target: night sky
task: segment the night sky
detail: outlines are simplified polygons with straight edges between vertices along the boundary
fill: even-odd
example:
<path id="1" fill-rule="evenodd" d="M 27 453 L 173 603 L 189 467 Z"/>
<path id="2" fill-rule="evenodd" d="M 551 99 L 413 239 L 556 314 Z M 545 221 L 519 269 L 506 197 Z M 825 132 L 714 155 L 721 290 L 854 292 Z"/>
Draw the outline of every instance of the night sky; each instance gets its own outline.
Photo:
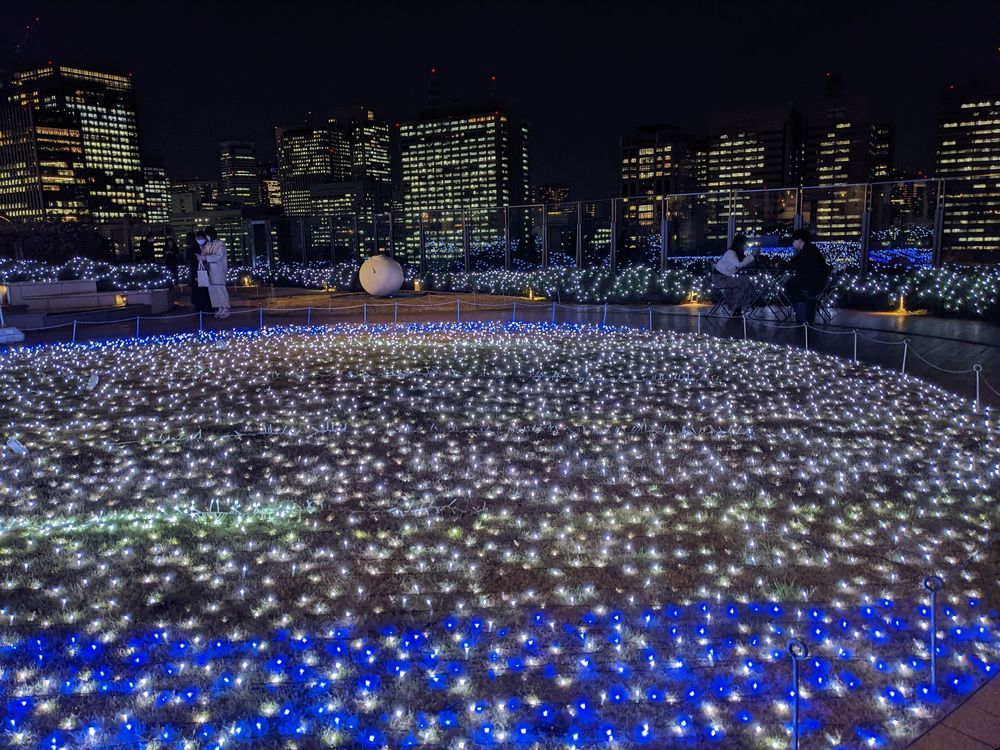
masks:
<path id="1" fill-rule="evenodd" d="M 392 122 L 414 118 L 426 100 L 429 68 L 441 70 L 442 101 L 484 99 L 495 74 L 499 93 L 531 126 L 532 182 L 569 182 L 577 199 L 615 194 L 617 138 L 641 123 L 667 121 L 701 134 L 714 111 L 793 101 L 805 109 L 822 99 L 826 71 L 841 75 L 847 98 L 867 98 L 897 129 L 897 167 L 933 170 L 934 135 L 941 93 L 949 83 L 976 81 L 996 94 L 1000 59 L 1000 2 L 850 2 L 801 0 L 797 2 L 564 2 L 560 3 L 330 2 L 109 2 L 5 0 L 0 70 L 50 61 L 134 74 L 139 100 L 140 131 L 146 156 L 162 158 L 171 177 L 216 177 L 219 140 L 256 140 L 261 158 L 274 157 L 274 125 L 295 122 L 342 104 L 366 103 Z M 40 21 L 20 50 L 15 49 L 26 25 L 36 15 Z"/>

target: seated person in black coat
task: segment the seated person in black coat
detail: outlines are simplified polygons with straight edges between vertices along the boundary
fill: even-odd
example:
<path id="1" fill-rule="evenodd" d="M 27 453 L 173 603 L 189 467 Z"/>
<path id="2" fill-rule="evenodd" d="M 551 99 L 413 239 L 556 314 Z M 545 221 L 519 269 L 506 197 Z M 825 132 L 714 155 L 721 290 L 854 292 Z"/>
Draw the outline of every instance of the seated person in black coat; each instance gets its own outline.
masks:
<path id="1" fill-rule="evenodd" d="M 797 252 L 785 267 L 794 274 L 786 285 L 785 293 L 791 303 L 798 323 L 814 324 L 818 298 L 825 288 L 832 270 L 821 252 L 811 241 L 811 234 L 806 229 L 797 229 L 792 233 L 793 247 Z"/>

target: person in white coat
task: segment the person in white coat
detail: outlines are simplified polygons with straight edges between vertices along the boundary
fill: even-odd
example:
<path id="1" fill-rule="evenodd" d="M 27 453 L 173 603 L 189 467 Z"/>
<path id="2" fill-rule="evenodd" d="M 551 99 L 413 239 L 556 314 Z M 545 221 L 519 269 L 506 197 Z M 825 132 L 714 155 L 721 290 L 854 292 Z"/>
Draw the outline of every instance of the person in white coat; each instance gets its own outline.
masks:
<path id="1" fill-rule="evenodd" d="M 714 288 L 722 290 L 726 297 L 726 301 L 733 310 L 734 316 L 742 315 L 744 309 L 750 306 L 757 298 L 757 291 L 748 277 L 739 275 L 739 271 L 755 262 L 756 258 L 754 250 L 745 253 L 747 238 L 741 234 L 734 236 L 732 245 L 719 259 L 714 266 L 711 281 Z"/>
<path id="2" fill-rule="evenodd" d="M 216 308 L 216 318 L 228 318 L 230 314 L 230 302 L 227 285 L 227 274 L 228 270 L 225 244 L 219 239 L 214 227 L 210 226 L 198 233 L 197 239 L 201 248 L 200 257 L 208 267 L 209 283 L 208 291 L 212 306 Z"/>

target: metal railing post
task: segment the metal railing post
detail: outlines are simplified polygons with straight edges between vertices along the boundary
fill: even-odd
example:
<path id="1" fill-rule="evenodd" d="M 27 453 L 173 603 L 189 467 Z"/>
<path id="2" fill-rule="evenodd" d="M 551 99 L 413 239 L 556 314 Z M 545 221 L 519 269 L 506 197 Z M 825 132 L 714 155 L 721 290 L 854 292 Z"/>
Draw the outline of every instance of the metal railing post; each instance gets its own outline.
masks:
<path id="1" fill-rule="evenodd" d="M 618 209 L 619 203 L 618 199 L 612 199 L 612 203 L 610 231 L 609 266 L 611 274 L 616 273 L 619 238 L 618 233 Z"/>
<path id="2" fill-rule="evenodd" d="M 975 375 L 975 410 L 978 414 L 980 410 L 981 402 L 981 380 L 982 364 L 977 363 L 972 367 Z"/>
<path id="3" fill-rule="evenodd" d="M 422 211 L 418 215 L 418 245 L 420 268 L 420 272 L 423 277 L 427 272 L 426 241 L 423 215 Z"/>
<path id="4" fill-rule="evenodd" d="M 661 211 L 660 224 L 660 270 L 666 270 L 669 253 L 669 224 L 667 210 L 668 206 L 667 197 L 663 197 L 660 202 Z"/>
<path id="5" fill-rule="evenodd" d="M 368 324 L 367 303 L 363 303 L 363 324 L 366 325 Z"/>
<path id="6" fill-rule="evenodd" d="M 583 269 L 583 232 L 582 209 L 582 203 L 578 201 L 577 206 L 576 239 L 575 245 L 576 265 L 577 269 Z"/>
<path id="7" fill-rule="evenodd" d="M 136 315 L 136 338 L 140 338 L 140 316 Z"/>
<path id="8" fill-rule="evenodd" d="M 307 318 L 306 325 L 309 326 L 311 325 L 311 306 L 307 306 Z"/>
<path id="9" fill-rule="evenodd" d="M 808 353 L 809 349 L 809 323 L 803 324 L 804 332 L 804 337 L 805 349 Z"/>
<path id="10" fill-rule="evenodd" d="M 471 269 L 471 255 L 467 216 L 467 211 L 461 210 L 462 230 L 463 260 L 463 265 L 465 273 L 469 273 Z"/>
<path id="11" fill-rule="evenodd" d="M 394 302 L 394 324 L 399 322 L 398 321 L 398 302 Z"/>
<path id="12" fill-rule="evenodd" d="M 203 333 L 203 318 L 204 314 L 203 310 L 198 312 L 199 324 L 199 333 Z"/>
<path id="13" fill-rule="evenodd" d="M 517 320 L 517 303 L 515 299 L 513 302 L 512 317 L 511 322 L 516 324 Z"/>
<path id="14" fill-rule="evenodd" d="M 865 191 L 863 201 L 863 205 L 860 242 L 861 242 L 860 272 L 862 276 L 866 276 L 869 269 L 870 224 L 871 218 L 872 188 L 870 183 L 865 184 Z"/>
<path id="15" fill-rule="evenodd" d="M 542 265 L 543 269 L 548 268 L 549 254 L 549 248 L 547 208 L 545 204 L 542 204 L 542 246 L 541 250 L 542 254 Z"/>
<path id="16" fill-rule="evenodd" d="M 858 333 L 857 329 L 853 329 L 853 358 L 854 362 L 858 362 Z"/>
<path id="17" fill-rule="evenodd" d="M 74 318 L 72 328 L 72 343 L 76 343 L 77 331 L 77 322 Z"/>
<path id="18" fill-rule="evenodd" d="M 909 338 L 903 338 L 903 350 L 901 368 L 901 374 L 906 374 L 906 370 L 908 351 L 910 340 Z"/>
<path id="19" fill-rule="evenodd" d="M 263 323 L 263 307 L 262 304 L 259 308 L 259 329 L 262 330 L 264 326 Z"/>
<path id="20" fill-rule="evenodd" d="M 943 241 L 943 227 L 946 198 L 946 183 L 944 179 L 939 179 L 935 205 L 933 234 L 932 245 L 932 263 L 934 267 L 939 267 L 942 261 Z"/>
<path id="21" fill-rule="evenodd" d="M 792 659 L 792 679 L 793 683 L 792 692 L 792 750 L 798 750 L 799 744 L 799 661 L 806 659 L 808 655 L 808 648 L 804 642 L 797 640 L 791 640 L 788 645 L 788 651 Z"/>
<path id="22" fill-rule="evenodd" d="M 925 589 L 930 593 L 930 660 L 931 682 L 932 689 L 936 692 L 936 662 L 937 640 L 936 615 L 936 595 L 943 587 L 944 582 L 942 578 L 936 575 L 932 575 L 924 578 L 922 584 Z"/>
<path id="23" fill-rule="evenodd" d="M 461 300 L 456 298 L 456 322 L 461 324 Z"/>
<path id="24" fill-rule="evenodd" d="M 732 246 L 736 231 L 736 218 L 735 214 L 736 196 L 736 191 L 730 191 L 729 196 L 729 204 L 727 222 L 727 248 Z"/>
<path id="25" fill-rule="evenodd" d="M 511 271 L 511 246 L 510 223 L 510 206 L 504 206 L 504 271 Z"/>
<path id="26" fill-rule="evenodd" d="M 648 306 L 648 328 L 651 332 L 653 329 L 653 313 L 651 303 Z"/>

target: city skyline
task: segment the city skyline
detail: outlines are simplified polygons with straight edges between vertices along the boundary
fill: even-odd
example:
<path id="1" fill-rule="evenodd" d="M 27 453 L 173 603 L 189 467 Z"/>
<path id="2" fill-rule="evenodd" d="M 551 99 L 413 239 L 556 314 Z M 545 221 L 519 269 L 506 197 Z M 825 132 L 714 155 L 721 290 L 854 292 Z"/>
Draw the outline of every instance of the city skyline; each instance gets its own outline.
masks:
<path id="1" fill-rule="evenodd" d="M 275 158 L 274 127 L 293 124 L 355 101 L 375 107 L 391 123 L 415 121 L 427 100 L 430 67 L 439 65 L 442 101 L 461 99 L 473 105 L 494 93 L 532 129 L 532 183 L 568 182 L 575 197 L 594 198 L 617 193 L 618 139 L 651 122 L 668 122 L 702 137 L 709 133 L 708 120 L 726 110 L 772 107 L 790 101 L 808 113 L 822 106 L 826 73 L 841 79 L 846 100 L 866 100 L 896 131 L 895 163 L 902 171 L 932 171 L 941 97 L 949 83 L 993 85 L 1000 55 L 979 16 L 991 12 L 985 3 L 962 3 L 944 19 L 922 4 L 883 3 L 866 11 L 861 4 L 847 3 L 819 29 L 809 12 L 791 5 L 779 13 L 726 4 L 719 7 L 737 22 L 707 30 L 696 8 L 676 7 L 663 45 L 612 44 L 610 40 L 663 17 L 663 9 L 641 5 L 613 14 L 600 11 L 610 42 L 596 45 L 598 6 L 580 5 L 571 20 L 510 5 L 504 15 L 439 3 L 423 14 L 400 3 L 381 4 L 379 30 L 383 36 L 381 55 L 349 56 L 365 44 L 350 36 L 324 48 L 318 30 L 331 11 L 300 10 L 280 23 L 267 8 L 249 9 L 239 17 L 241 36 L 219 20 L 228 4 L 202 8 L 183 3 L 142 20 L 142 12 L 125 15 L 115 3 L 97 3 L 109 13 L 81 12 L 81 7 L 49 2 L 14 20 L 34 27 L 17 50 L 4 50 L 0 67 L 19 69 L 48 60 L 134 74 L 144 157 L 162 160 L 171 178 L 216 177 L 220 141 L 253 141 L 263 162 Z M 512 18 L 533 19 L 523 32 L 525 45 L 471 50 L 468 38 L 448 36 L 448 29 L 489 18 L 497 40 L 503 39 Z M 757 63 L 759 46 L 728 39 L 735 34 L 750 38 L 762 23 L 780 52 L 786 34 L 798 33 L 805 52 L 800 65 Z M 883 16 L 922 53 L 887 52 L 864 43 Z M 205 45 L 225 47 L 227 55 L 182 55 L 184 30 L 207 31 Z M 711 65 L 678 65 L 700 38 Z M 639 62 L 652 55 L 649 65 L 608 59 L 619 46 Z M 338 8 L 342 21 L 364 21 L 363 10 Z M 837 37 L 847 18 L 860 19 L 849 37 Z M 138 22 L 141 33 L 121 35 L 122 26 Z M 573 28 L 575 45 L 556 32 Z M 851 56 L 839 49 L 850 37 Z M 117 33 L 117 44 L 101 41 Z M 288 25 L 302 32 L 294 40 Z"/>

